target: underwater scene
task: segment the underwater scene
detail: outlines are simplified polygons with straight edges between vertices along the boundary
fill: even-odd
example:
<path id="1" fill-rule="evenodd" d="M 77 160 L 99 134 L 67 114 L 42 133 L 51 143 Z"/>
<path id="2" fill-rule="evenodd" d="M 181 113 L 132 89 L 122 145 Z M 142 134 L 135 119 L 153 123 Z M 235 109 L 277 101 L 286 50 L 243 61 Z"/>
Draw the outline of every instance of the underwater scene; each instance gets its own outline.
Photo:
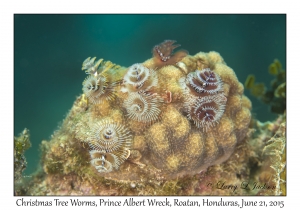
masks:
<path id="1" fill-rule="evenodd" d="M 165 195 L 286 195 L 286 14 L 253 15 L 181 14 L 160 15 L 124 14 L 91 14 L 73 15 L 51 14 L 44 15 L 14 14 L 14 195 Z"/>

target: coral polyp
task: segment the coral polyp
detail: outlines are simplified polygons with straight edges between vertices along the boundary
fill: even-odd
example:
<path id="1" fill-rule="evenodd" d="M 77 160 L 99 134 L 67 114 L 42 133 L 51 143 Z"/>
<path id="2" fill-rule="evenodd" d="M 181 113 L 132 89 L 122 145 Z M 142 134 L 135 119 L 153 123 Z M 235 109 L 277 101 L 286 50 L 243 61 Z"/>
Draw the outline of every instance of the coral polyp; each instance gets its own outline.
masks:
<path id="1" fill-rule="evenodd" d="M 198 99 L 191 105 L 193 106 L 189 106 L 189 109 L 187 117 L 194 122 L 197 127 L 207 128 L 214 125 L 215 123 L 219 121 L 223 114 L 225 109 L 226 98 L 222 95 L 214 95 L 210 96 L 206 96 Z"/>
<path id="2" fill-rule="evenodd" d="M 146 91 L 153 87 L 157 86 L 158 78 L 157 80 L 157 75 L 155 71 L 151 69 L 149 69 L 141 64 L 135 64 L 130 67 L 129 67 L 127 72 L 124 77 L 124 86 L 126 86 L 122 88 L 123 92 L 136 92 L 142 90 Z"/>
<path id="3" fill-rule="evenodd" d="M 127 112 L 127 116 L 131 119 L 141 122 L 148 123 L 158 120 L 161 110 L 160 108 L 163 101 L 162 98 L 155 93 L 154 94 L 150 94 L 143 91 L 137 93 L 133 92 L 129 94 L 127 99 L 125 100 L 123 105 Z"/>
<path id="4" fill-rule="evenodd" d="M 124 149 L 129 149 L 132 143 L 132 137 L 129 130 L 124 127 L 126 126 L 119 125 L 112 122 L 106 121 L 101 121 L 93 125 L 89 133 L 88 142 L 91 149 L 109 152 L 115 151 L 121 148 Z"/>

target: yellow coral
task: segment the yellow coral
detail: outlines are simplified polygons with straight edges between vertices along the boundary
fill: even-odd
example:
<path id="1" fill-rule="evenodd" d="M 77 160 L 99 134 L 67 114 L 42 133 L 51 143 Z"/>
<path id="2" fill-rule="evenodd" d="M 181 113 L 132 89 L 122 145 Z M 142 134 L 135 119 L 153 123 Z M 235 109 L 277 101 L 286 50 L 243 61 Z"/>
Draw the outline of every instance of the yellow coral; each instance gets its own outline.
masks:
<path id="1" fill-rule="evenodd" d="M 192 157 L 196 157 L 198 154 L 202 154 L 203 152 L 204 147 L 203 144 L 203 138 L 201 134 L 199 133 L 192 133 L 189 137 L 188 139 L 187 150 L 189 153 L 188 155 Z"/>
<path id="2" fill-rule="evenodd" d="M 73 129 L 69 131 L 85 148 L 81 150 L 86 152 L 83 158 L 88 168 L 96 167 L 96 170 L 86 170 L 109 179 L 126 180 L 140 179 L 140 177 L 147 179 L 162 179 L 175 178 L 189 174 L 194 174 L 210 166 L 226 161 L 235 148 L 237 143 L 243 141 L 246 135 L 251 118 L 251 102 L 243 95 L 244 87 L 238 80 L 233 70 L 227 66 L 220 54 L 216 52 L 201 52 L 193 56 L 186 56 L 178 64 L 159 66 L 151 59 L 140 64 L 136 64 L 128 68 L 121 67 L 111 63 L 99 60 L 96 66 L 101 66 L 96 75 L 107 75 L 107 86 L 115 84 L 112 90 L 115 100 L 103 100 L 101 104 L 86 103 L 86 97 L 82 96 L 80 100 L 74 104 L 74 109 L 84 105 L 84 109 L 77 115 L 71 109 Z M 109 121 L 111 125 L 107 127 L 100 140 L 98 129 L 93 126 L 100 122 Z M 131 133 L 129 138 L 118 140 L 118 132 L 127 136 L 127 131 Z M 88 59 L 85 64 L 85 69 L 91 66 L 95 66 L 94 60 Z M 49 153 L 54 153 L 63 149 L 56 146 Z M 113 139 L 109 137 L 114 135 L 110 130 L 115 130 L 116 134 Z M 88 155 L 87 146 L 92 148 L 92 152 Z M 130 86 L 134 81 L 135 89 Z M 201 117 L 206 120 L 197 122 Z M 69 160 L 71 164 L 79 162 Z M 47 167 L 48 172 L 53 167 Z M 114 144 L 110 144 L 110 138 Z"/>
<path id="3" fill-rule="evenodd" d="M 244 94 L 242 97 L 242 106 L 248 108 L 250 111 L 252 108 L 252 104 L 250 100 L 249 101 L 249 97 L 248 99 Z"/>

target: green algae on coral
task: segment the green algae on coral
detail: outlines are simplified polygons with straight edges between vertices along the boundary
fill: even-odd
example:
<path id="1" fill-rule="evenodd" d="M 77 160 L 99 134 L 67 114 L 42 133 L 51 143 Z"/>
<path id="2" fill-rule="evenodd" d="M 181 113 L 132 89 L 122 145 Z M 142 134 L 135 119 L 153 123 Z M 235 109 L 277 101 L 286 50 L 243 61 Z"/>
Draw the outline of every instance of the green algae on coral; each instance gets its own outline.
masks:
<path id="1" fill-rule="evenodd" d="M 250 89 L 252 95 L 259 98 L 260 97 L 261 97 L 265 94 L 266 90 L 265 85 L 264 83 L 257 83 L 253 85 L 251 89 L 251 91 Z"/>
<path id="2" fill-rule="evenodd" d="M 245 82 L 245 87 L 250 90 L 251 95 L 253 95 L 264 103 L 270 105 L 270 111 L 279 114 L 283 114 L 286 109 L 286 73 L 287 72 L 282 69 L 282 65 L 278 59 L 275 59 L 273 63 L 270 64 L 269 69 L 269 73 L 275 77 L 271 82 L 271 88 L 266 88 L 265 84 L 263 83 L 254 83 L 254 80 L 255 76 L 251 74 L 247 78 Z"/>
<path id="3" fill-rule="evenodd" d="M 25 193 L 26 191 L 25 177 L 23 176 L 23 172 L 26 168 L 27 167 L 27 163 L 24 152 L 29 149 L 31 147 L 30 136 L 29 130 L 26 128 L 16 137 L 14 137 L 14 194 L 17 195 L 21 195 Z"/>
<path id="4" fill-rule="evenodd" d="M 29 138 L 30 136 L 29 130 L 25 128 L 22 133 L 20 133 L 18 137 L 14 137 L 14 171 L 15 169 L 14 177 L 15 181 L 16 181 L 20 180 L 22 176 L 22 172 L 26 169 L 27 163 L 27 162 L 24 155 L 25 151 L 31 147 L 31 143 Z"/>
<path id="5" fill-rule="evenodd" d="M 250 89 L 254 86 L 255 82 L 255 77 L 252 73 L 251 75 L 247 75 L 249 76 L 247 77 L 245 82 L 244 85 L 246 89 Z"/>
<path id="6" fill-rule="evenodd" d="M 283 83 L 277 87 L 274 93 L 275 96 L 279 98 L 281 97 L 285 98 L 286 96 L 286 83 Z"/>

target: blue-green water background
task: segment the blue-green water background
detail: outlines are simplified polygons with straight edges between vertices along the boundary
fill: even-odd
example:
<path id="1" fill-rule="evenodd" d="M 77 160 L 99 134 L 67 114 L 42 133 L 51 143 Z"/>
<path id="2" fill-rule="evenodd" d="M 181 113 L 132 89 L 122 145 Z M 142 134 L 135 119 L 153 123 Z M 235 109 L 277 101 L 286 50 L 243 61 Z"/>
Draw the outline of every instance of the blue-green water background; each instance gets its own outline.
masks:
<path id="1" fill-rule="evenodd" d="M 273 78 L 268 72 L 268 66 L 276 57 L 281 61 L 284 69 L 286 68 L 286 15 L 112 15 L 14 15 L 14 135 L 18 135 L 25 127 L 30 130 L 32 146 L 25 154 L 29 165 L 24 174 L 28 175 L 33 172 L 37 167 L 40 157 L 39 145 L 42 140 L 49 140 L 51 135 L 65 117 L 76 97 L 82 93 L 82 82 L 86 76 L 81 69 L 82 63 L 87 57 L 95 56 L 123 66 L 127 66 L 144 61 L 152 56 L 151 51 L 153 46 L 167 39 L 175 40 L 192 55 L 199 52 L 218 51 L 228 64 L 235 72 L 239 80 L 243 84 L 248 74 L 255 74 L 257 81 L 264 82 L 268 85 Z M 253 112 L 260 121 L 272 120 L 277 116 L 269 112 L 269 107 L 250 95 L 247 89 L 244 93 L 250 98 L 253 104 Z"/>

